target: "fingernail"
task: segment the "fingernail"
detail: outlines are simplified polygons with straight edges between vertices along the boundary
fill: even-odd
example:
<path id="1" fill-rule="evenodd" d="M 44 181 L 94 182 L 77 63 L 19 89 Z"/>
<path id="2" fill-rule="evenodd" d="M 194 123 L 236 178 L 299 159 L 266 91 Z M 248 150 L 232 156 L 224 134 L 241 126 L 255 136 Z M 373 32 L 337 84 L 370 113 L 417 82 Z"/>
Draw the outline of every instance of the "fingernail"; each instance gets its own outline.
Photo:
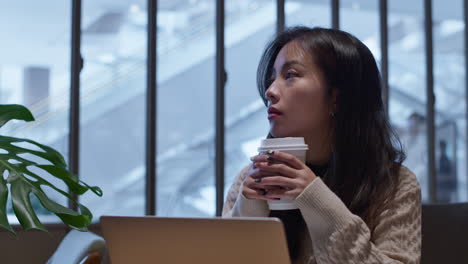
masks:
<path id="1" fill-rule="evenodd" d="M 259 183 L 261 182 L 262 178 L 256 178 L 255 177 L 254 182 Z"/>

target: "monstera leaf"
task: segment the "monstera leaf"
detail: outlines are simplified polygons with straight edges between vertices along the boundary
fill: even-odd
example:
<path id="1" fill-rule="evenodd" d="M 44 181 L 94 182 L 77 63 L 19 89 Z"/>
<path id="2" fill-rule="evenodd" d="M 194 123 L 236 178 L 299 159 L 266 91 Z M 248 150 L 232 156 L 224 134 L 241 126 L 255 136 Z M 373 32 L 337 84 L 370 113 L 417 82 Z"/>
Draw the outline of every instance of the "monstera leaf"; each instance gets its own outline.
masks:
<path id="1" fill-rule="evenodd" d="M 67 165 L 62 155 L 52 148 L 28 139 L 24 139 L 5 136 L 0 135 L 0 226 L 15 234 L 8 221 L 6 208 L 7 204 L 9 191 L 7 185 L 10 185 L 11 198 L 13 210 L 23 229 L 36 229 L 47 231 L 43 224 L 39 220 L 35 211 L 31 203 L 31 195 L 35 195 L 44 208 L 58 216 L 69 227 L 83 231 L 87 231 L 87 226 L 92 222 L 92 213 L 84 206 L 78 203 L 71 194 L 65 190 L 61 190 L 45 179 L 30 170 L 33 166 L 46 172 L 51 176 L 59 179 L 65 183 L 71 193 L 81 195 L 90 190 L 99 196 L 103 196 L 100 187 L 92 187 L 79 180 L 78 177 L 67 170 Z M 6 123 L 12 119 L 27 121 L 33 121 L 34 119 L 31 113 L 26 107 L 19 105 L 0 105 L 0 128 Z M 55 190 L 68 198 L 78 205 L 78 212 L 63 206 L 51 200 L 43 190 L 42 186 L 47 186 Z M 23 154 L 27 154 L 42 158 L 51 164 L 42 164 L 26 159 Z M 18 146 L 22 142 L 33 144 L 41 150 L 33 150 Z"/>

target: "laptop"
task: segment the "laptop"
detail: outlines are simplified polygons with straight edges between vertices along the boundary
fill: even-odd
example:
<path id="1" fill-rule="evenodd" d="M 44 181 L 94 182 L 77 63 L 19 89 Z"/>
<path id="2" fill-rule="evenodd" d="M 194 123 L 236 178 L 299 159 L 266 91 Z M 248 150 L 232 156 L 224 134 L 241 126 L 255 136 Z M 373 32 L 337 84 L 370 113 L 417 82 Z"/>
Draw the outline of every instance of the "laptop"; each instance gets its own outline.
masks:
<path id="1" fill-rule="evenodd" d="M 263 263 L 290 264 L 289 254 L 282 222 L 276 218 L 188 218 L 140 217 L 101 216 L 100 221 L 102 230 L 109 252 L 111 264 L 149 263 L 164 264 L 178 264 L 197 263 L 210 264 L 256 264 Z"/>

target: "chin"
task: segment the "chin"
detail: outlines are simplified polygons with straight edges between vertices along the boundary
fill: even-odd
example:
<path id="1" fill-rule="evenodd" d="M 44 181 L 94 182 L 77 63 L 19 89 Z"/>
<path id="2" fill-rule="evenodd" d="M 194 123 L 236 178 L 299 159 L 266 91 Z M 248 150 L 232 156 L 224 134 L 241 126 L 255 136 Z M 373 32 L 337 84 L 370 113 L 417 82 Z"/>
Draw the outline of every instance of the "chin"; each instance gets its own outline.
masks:
<path id="1" fill-rule="evenodd" d="M 274 127 L 270 129 L 270 133 L 273 137 L 277 138 L 290 137 L 295 137 L 294 134 L 289 131 L 282 130 L 280 129 L 275 129 Z"/>
<path id="2" fill-rule="evenodd" d="M 304 137 L 305 139 L 305 135 L 308 133 L 304 133 L 300 131 L 297 129 L 294 130 L 288 129 L 283 126 L 281 127 L 272 125 L 271 127 L 270 125 L 270 130 L 269 132 L 272 136 L 276 138 L 293 137 Z"/>

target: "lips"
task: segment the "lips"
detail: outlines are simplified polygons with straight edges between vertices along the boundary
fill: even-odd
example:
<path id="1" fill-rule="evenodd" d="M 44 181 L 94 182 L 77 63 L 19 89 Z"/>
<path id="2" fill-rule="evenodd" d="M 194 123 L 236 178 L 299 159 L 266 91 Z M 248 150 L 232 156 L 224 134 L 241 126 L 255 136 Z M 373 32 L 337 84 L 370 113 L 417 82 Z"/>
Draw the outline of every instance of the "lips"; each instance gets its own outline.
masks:
<path id="1" fill-rule="evenodd" d="M 270 120 L 278 116 L 282 115 L 282 112 L 277 109 L 273 107 L 269 107 L 268 110 L 268 119 L 270 119 Z"/>

